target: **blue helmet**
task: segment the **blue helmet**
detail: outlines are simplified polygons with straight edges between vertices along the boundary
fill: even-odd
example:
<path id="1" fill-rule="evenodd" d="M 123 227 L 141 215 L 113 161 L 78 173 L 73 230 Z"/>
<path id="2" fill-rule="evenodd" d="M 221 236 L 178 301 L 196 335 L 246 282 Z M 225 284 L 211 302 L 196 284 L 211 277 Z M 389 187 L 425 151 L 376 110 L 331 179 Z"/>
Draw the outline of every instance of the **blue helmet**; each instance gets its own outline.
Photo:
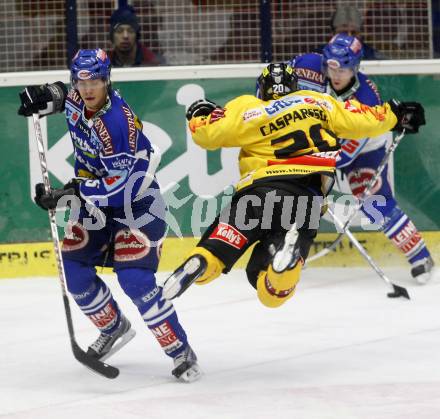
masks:
<path id="1" fill-rule="evenodd" d="M 72 61 L 71 68 L 71 77 L 72 83 L 79 80 L 102 79 L 108 82 L 110 79 L 111 63 L 105 51 L 101 49 L 85 49 L 83 50 L 79 50 Z"/>
<path id="2" fill-rule="evenodd" d="M 360 62 L 363 54 L 362 42 L 357 38 L 346 33 L 339 33 L 333 37 L 323 50 L 323 67 L 325 71 L 328 68 L 350 68 L 356 73 L 359 69 Z"/>

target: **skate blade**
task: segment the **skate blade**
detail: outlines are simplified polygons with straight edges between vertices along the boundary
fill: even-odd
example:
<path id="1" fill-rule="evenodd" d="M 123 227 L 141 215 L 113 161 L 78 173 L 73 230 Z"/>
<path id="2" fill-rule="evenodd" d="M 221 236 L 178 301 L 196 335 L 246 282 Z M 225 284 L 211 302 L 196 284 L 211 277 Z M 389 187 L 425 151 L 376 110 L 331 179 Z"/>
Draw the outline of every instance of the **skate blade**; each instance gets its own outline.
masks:
<path id="1" fill-rule="evenodd" d="M 187 383 L 191 383 L 198 380 L 202 377 L 203 374 L 201 368 L 196 364 L 192 366 L 186 371 L 178 378 L 179 381 Z"/>
<path id="2" fill-rule="evenodd" d="M 280 273 L 284 271 L 288 268 L 292 261 L 292 257 L 295 245 L 297 241 L 298 237 L 298 233 L 294 224 L 291 229 L 287 232 L 285 237 L 283 247 L 278 251 L 276 253 L 273 259 L 272 267 L 275 272 Z"/>
<path id="3" fill-rule="evenodd" d="M 191 281 L 185 282 L 185 278 L 189 275 L 193 274 L 199 270 L 201 266 L 201 261 L 197 258 L 191 258 L 181 269 L 181 270 L 173 274 L 164 282 L 163 287 L 163 295 L 166 300 L 171 300 L 178 296 L 186 290 L 198 277 L 198 275 L 194 276 Z"/>
<path id="4" fill-rule="evenodd" d="M 129 329 L 125 334 L 116 341 L 117 343 L 112 347 L 110 351 L 103 356 L 104 357 L 98 358 L 102 361 L 103 361 L 107 359 L 122 348 L 124 346 L 135 337 L 136 333 L 137 332 L 133 329 Z"/>
<path id="5" fill-rule="evenodd" d="M 431 271 L 423 273 L 415 277 L 416 282 L 420 285 L 425 285 L 431 280 L 433 272 Z"/>

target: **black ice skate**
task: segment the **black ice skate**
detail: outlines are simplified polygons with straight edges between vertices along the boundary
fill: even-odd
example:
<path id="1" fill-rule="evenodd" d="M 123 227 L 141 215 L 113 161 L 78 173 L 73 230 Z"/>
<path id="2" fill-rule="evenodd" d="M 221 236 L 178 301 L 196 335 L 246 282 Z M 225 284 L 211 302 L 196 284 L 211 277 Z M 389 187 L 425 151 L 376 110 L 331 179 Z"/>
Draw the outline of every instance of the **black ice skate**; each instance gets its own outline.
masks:
<path id="1" fill-rule="evenodd" d="M 183 264 L 169 277 L 165 281 L 163 285 L 163 297 L 169 300 L 173 299 L 179 296 L 201 276 L 205 272 L 207 265 L 206 259 L 202 256 L 197 254 L 191 257 Z"/>
<path id="2" fill-rule="evenodd" d="M 136 334 L 135 330 L 131 329 L 131 325 L 129 321 L 125 316 L 121 315 L 120 327 L 112 335 L 101 333 L 97 340 L 89 346 L 87 354 L 102 361 L 108 358 L 128 343 Z"/>
<path id="3" fill-rule="evenodd" d="M 420 260 L 415 262 L 412 266 L 411 273 L 412 277 L 420 284 L 423 285 L 427 283 L 431 278 L 433 272 L 434 262 L 431 256 L 427 257 L 429 258 L 424 258 Z"/>
<path id="4" fill-rule="evenodd" d="M 175 368 L 172 370 L 172 374 L 179 380 L 186 382 L 192 382 L 197 380 L 201 377 L 202 373 L 200 368 L 197 362 L 197 357 L 192 348 L 188 345 L 186 349 L 181 354 L 177 355 L 174 359 L 174 364 Z"/>
<path id="5" fill-rule="evenodd" d="M 299 252 L 299 248 L 295 247 L 298 239 L 298 232 L 294 223 L 285 236 L 283 246 L 281 249 L 277 250 L 273 258 L 272 265 L 273 270 L 277 273 L 281 273 L 288 269 L 292 269 L 301 258 Z"/>

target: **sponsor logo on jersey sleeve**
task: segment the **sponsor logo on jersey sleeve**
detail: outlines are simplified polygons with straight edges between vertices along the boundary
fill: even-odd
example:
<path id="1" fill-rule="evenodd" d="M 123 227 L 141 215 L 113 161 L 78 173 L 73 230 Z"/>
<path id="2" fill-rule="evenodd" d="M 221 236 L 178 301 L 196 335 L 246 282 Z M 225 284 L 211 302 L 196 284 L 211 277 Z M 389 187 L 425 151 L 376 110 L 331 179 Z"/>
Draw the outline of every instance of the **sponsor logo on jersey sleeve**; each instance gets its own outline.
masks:
<path id="1" fill-rule="evenodd" d="M 359 103 L 358 107 L 352 102 L 348 100 L 346 102 L 345 100 L 344 108 L 348 110 L 353 113 L 365 113 L 363 114 L 370 113 L 376 120 L 380 121 L 384 121 L 386 116 L 386 108 L 376 107 L 370 107 L 364 104 Z"/>
<path id="2" fill-rule="evenodd" d="M 81 115 L 81 111 L 74 106 L 73 104 L 68 101 L 66 101 L 65 106 L 65 112 L 66 118 L 69 124 L 69 125 L 76 126 L 76 125 L 80 119 Z"/>
<path id="3" fill-rule="evenodd" d="M 243 114 L 243 121 L 246 122 L 260 117 L 265 114 L 261 108 L 255 108 L 247 111 Z"/>
<path id="4" fill-rule="evenodd" d="M 211 124 L 216 122 L 221 119 L 225 117 L 226 115 L 225 116 L 226 109 L 222 108 L 216 108 L 211 112 L 209 122 Z"/>

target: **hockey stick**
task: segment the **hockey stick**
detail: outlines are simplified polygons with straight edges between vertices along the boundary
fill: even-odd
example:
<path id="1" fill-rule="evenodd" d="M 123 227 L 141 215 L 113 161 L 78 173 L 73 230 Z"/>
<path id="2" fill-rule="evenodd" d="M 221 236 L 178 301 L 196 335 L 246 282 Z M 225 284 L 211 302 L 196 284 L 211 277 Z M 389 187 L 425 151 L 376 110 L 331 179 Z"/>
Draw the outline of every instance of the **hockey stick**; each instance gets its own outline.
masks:
<path id="1" fill-rule="evenodd" d="M 338 235 L 334 241 L 327 247 L 321 250 L 307 259 L 307 263 L 311 262 L 320 258 L 326 255 L 336 248 L 336 247 L 341 241 L 346 232 L 347 227 L 348 227 L 356 215 L 359 210 L 363 205 L 366 199 L 370 194 L 373 187 L 379 178 L 387 164 L 392 154 L 395 150 L 405 134 L 405 129 L 400 134 L 395 137 L 385 153 L 384 157 L 379 165 L 373 178 L 370 180 L 361 196 L 360 196 L 352 214 L 351 215 L 342 226 L 342 231 Z"/>
<path id="2" fill-rule="evenodd" d="M 406 288 L 397 285 L 391 282 L 382 270 L 374 261 L 365 249 L 355 237 L 348 227 L 345 227 L 345 233 L 348 238 L 357 249 L 364 258 L 381 278 L 385 283 L 391 287 L 393 291 L 386 295 L 390 298 L 395 298 L 402 297 L 410 299 L 410 297 Z M 328 211 L 333 220 L 338 227 L 342 227 L 343 223 L 336 216 L 330 208 Z"/>
<path id="3" fill-rule="evenodd" d="M 120 374 L 118 369 L 86 354 L 79 346 L 76 341 L 68 296 L 66 290 L 66 280 L 62 257 L 60 242 L 55 218 L 56 210 L 49 210 L 48 212 L 52 238 L 53 242 L 57 267 L 59 280 L 61 287 L 64 306 L 71 346 L 75 358 L 82 364 L 93 371 L 107 378 L 115 378 Z M 33 121 L 38 152 L 40 162 L 40 166 L 46 193 L 50 193 L 51 190 L 42 133 L 38 114 L 33 114 Z"/>

